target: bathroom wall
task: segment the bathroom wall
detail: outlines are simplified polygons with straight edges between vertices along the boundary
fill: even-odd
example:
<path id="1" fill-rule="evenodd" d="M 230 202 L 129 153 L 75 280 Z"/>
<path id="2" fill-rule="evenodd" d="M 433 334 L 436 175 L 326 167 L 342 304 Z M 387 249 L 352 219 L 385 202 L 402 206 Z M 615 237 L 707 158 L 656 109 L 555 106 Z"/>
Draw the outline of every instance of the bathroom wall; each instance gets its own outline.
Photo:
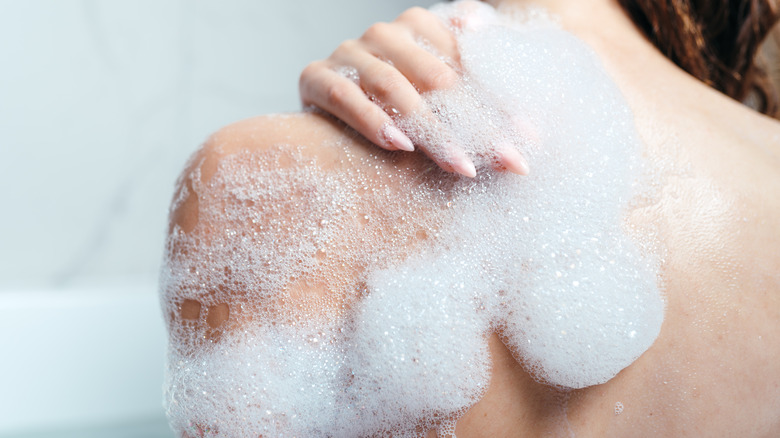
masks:
<path id="1" fill-rule="evenodd" d="M 374 20 L 389 20 L 413 4 L 432 5 L 411 0 L 340 0 L 318 1 L 221 0 L 112 1 L 86 0 L 0 0 L 0 225 L 0 293 L 5 290 L 66 288 L 86 284 L 154 281 L 160 260 L 166 211 L 176 176 L 190 152 L 211 132 L 229 122 L 259 114 L 298 110 L 297 81 L 300 70 L 310 61 L 327 56 L 341 40 L 358 36 Z"/>

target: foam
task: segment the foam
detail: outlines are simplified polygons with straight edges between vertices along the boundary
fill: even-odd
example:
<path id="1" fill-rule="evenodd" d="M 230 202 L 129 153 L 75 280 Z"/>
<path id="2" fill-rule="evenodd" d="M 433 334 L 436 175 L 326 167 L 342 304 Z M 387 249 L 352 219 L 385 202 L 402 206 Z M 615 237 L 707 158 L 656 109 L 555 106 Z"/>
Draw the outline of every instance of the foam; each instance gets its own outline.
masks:
<path id="1" fill-rule="evenodd" d="M 199 200 L 198 221 L 192 231 L 173 226 L 160 285 L 171 335 L 166 382 L 166 410 L 175 431 L 218 436 L 420 436 L 428 428 L 454 436 L 454 422 L 486 393 L 491 372 L 486 337 L 495 331 L 537 380 L 562 388 L 580 388 L 606 382 L 641 355 L 657 337 L 664 314 L 655 258 L 640 249 L 654 246 L 626 234 L 623 220 L 642 174 L 641 147 L 627 106 L 589 48 L 539 13 L 511 16 L 474 1 L 436 6 L 435 11 L 444 18 L 467 14 L 467 27 L 457 36 L 463 64 L 462 81 L 453 89 L 423 96 L 439 117 L 435 123 L 414 114 L 395 120 L 416 138 L 447 146 L 456 140 L 482 169 L 475 180 L 430 171 L 404 170 L 400 156 L 377 151 L 365 157 L 345 152 L 332 170 L 294 145 L 282 145 L 263 152 L 242 151 L 222 159 L 214 176 L 204 182 L 197 161 L 182 179 L 176 207 L 190 194 Z M 526 156 L 533 173 L 525 177 L 488 171 L 498 147 L 516 147 Z M 231 315 L 221 326 L 208 316 L 226 302 Z M 187 300 L 200 302 L 200 313 L 193 319 L 182 319 Z M 341 139 L 319 146 L 343 150 Z"/>

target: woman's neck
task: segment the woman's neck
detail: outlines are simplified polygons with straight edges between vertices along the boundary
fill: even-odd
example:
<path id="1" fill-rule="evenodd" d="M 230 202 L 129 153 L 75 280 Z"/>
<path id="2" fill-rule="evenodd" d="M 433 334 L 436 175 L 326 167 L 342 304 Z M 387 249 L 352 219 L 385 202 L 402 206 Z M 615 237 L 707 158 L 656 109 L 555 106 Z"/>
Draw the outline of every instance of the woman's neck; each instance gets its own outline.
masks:
<path id="1" fill-rule="evenodd" d="M 682 102 L 693 102 L 699 105 L 703 99 L 717 98 L 718 93 L 681 69 L 660 52 L 636 26 L 616 0 L 484 0 L 496 8 L 527 7 L 532 6 L 544 8 L 559 19 L 561 26 L 578 37 L 594 49 L 599 56 L 606 70 L 621 89 L 632 107 L 647 107 L 651 104 L 657 108 Z"/>
<path id="2" fill-rule="evenodd" d="M 532 6 L 544 8 L 559 19 L 561 26 L 577 36 L 593 48 L 599 55 L 607 70 L 620 85 L 641 84 L 644 89 L 655 93 L 661 88 L 669 90 L 675 87 L 669 87 L 671 79 L 683 81 L 686 88 L 698 82 L 663 55 L 645 36 L 637 27 L 616 0 L 485 0 L 485 2 L 497 8 L 526 7 Z"/>
<path id="3" fill-rule="evenodd" d="M 542 7 L 560 18 L 562 26 L 584 38 L 589 36 L 611 41 L 615 43 L 647 43 L 645 38 L 626 14 L 616 0 L 486 0 L 486 2 L 497 8 L 516 6 L 533 6 Z"/>

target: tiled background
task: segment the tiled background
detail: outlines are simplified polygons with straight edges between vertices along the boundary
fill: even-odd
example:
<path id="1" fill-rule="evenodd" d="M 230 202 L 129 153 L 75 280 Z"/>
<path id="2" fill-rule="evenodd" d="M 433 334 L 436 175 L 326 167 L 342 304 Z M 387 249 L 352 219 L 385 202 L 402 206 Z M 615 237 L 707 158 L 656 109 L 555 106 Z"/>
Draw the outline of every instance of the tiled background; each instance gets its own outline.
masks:
<path id="1" fill-rule="evenodd" d="M 297 83 L 299 72 L 309 61 L 327 56 L 342 39 L 358 37 L 372 21 L 390 20 L 412 4 L 431 5 L 433 1 L 393 0 L 130 0 L 0 0 L 0 293 L 5 290 L 57 289 L 122 281 L 154 281 L 159 266 L 169 200 L 175 178 L 189 154 L 207 135 L 226 123 L 262 113 L 298 110 Z"/>

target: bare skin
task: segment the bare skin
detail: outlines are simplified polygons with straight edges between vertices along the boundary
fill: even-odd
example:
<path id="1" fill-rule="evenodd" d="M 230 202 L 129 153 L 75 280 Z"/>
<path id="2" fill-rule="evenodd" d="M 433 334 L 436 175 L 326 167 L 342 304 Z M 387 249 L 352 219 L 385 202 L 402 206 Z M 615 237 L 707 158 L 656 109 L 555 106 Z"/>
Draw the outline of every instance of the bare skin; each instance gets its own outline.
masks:
<path id="1" fill-rule="evenodd" d="M 645 354 L 608 383 L 564 394 L 535 381 L 494 334 L 489 340 L 494 369 L 488 393 L 457 422 L 458 437 L 576 436 L 580 437 L 689 436 L 780 437 L 780 304 L 780 124 L 714 91 L 677 68 L 640 35 L 615 2 L 604 0 L 569 2 L 552 0 L 539 2 L 561 17 L 563 26 L 591 45 L 629 102 L 649 160 L 665 163 L 657 202 L 633 211 L 629 220 L 638 233 L 655 223 L 667 252 L 661 270 L 668 304 L 660 336 Z M 204 180 L 219 160 L 235 147 L 263 150 L 280 143 L 304 145 L 306 154 L 318 155 L 325 162 L 334 162 L 338 157 L 323 157 L 317 145 L 339 138 L 346 138 L 345 149 L 356 155 L 366 154 L 371 145 L 359 138 L 344 137 L 344 125 L 319 115 L 309 114 L 291 118 L 261 117 L 230 126 L 216 135 L 205 149 Z M 197 220 L 198 202 L 186 202 L 172 215 L 172 222 L 182 224 Z M 419 172 L 428 162 L 420 155 L 399 159 L 408 173 Z M 212 321 L 233 316 L 216 311 Z M 396 167 L 398 158 L 385 163 Z M 264 132 L 262 138 L 250 134 Z"/>

